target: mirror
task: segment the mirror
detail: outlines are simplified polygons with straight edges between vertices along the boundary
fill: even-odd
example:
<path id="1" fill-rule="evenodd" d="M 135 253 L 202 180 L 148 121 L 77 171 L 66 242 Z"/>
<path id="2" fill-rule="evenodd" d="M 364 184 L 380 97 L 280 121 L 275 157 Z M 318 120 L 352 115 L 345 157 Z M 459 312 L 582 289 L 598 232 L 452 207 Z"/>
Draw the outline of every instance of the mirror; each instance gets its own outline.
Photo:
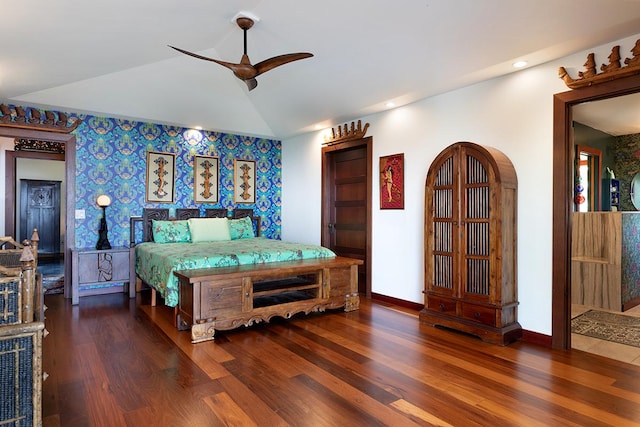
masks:
<path id="1" fill-rule="evenodd" d="M 631 182 L 631 186 L 630 193 L 632 203 L 636 210 L 640 210 L 640 173 L 636 173 L 633 178 Z"/>

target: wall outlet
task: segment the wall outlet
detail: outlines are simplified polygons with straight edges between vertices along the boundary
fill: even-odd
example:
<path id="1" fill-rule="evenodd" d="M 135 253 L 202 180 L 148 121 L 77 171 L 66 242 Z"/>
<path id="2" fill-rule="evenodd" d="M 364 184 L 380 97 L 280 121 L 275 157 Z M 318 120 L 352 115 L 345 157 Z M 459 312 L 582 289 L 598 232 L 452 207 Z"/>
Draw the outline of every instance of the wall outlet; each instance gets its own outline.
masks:
<path id="1" fill-rule="evenodd" d="M 75 219 L 85 219 L 85 210 L 83 209 L 76 209 L 75 212 Z"/>

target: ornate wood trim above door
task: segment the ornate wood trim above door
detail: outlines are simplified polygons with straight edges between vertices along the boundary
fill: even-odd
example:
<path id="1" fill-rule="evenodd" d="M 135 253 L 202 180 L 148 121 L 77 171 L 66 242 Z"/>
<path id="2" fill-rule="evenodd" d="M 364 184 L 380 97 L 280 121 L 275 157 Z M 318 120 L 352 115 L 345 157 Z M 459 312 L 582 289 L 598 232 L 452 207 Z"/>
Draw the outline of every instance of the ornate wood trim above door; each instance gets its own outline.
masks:
<path id="1" fill-rule="evenodd" d="M 17 128 L 31 130 L 41 130 L 60 133 L 69 133 L 76 129 L 80 124 L 82 120 L 78 118 L 73 122 L 69 123 L 66 113 L 59 112 L 45 111 L 43 118 L 40 110 L 33 108 L 29 108 L 25 109 L 19 106 L 10 107 L 4 104 L 0 104 L 0 127 Z"/>
<path id="2" fill-rule="evenodd" d="M 348 124 L 344 124 L 343 127 L 332 128 L 332 132 L 331 136 L 326 135 L 324 145 L 331 145 L 342 142 L 364 138 L 367 130 L 369 126 L 369 122 L 365 124 L 364 128 L 362 128 L 361 122 L 359 119 L 356 127 L 354 122 L 351 122 L 351 126 L 350 129 Z"/>
<path id="3" fill-rule="evenodd" d="M 600 68 L 602 72 L 598 74 L 594 53 L 589 53 L 584 66 L 587 70 L 578 72 L 579 77 L 575 79 L 570 77 L 565 67 L 560 67 L 558 71 L 559 76 L 569 88 L 575 89 L 621 78 L 640 73 L 640 38 L 631 50 L 633 54 L 633 58 L 626 58 L 624 61 L 625 66 L 621 66 L 620 45 L 614 46 L 608 58 L 609 64 L 602 64 Z"/>
<path id="4" fill-rule="evenodd" d="M 14 151 L 30 151 L 51 153 L 60 154 L 65 154 L 65 144 L 63 143 L 52 141 L 31 139 L 21 138 L 15 138 Z"/>

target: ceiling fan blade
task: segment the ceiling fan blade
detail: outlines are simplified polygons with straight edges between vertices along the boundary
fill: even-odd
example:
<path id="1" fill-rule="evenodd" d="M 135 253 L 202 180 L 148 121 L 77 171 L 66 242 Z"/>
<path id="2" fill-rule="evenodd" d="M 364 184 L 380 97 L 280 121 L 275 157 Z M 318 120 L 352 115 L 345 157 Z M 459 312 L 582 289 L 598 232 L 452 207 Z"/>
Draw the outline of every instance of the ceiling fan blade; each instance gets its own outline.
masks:
<path id="1" fill-rule="evenodd" d="M 207 57 L 194 53 L 185 50 L 169 45 L 168 46 L 177 51 L 182 53 L 196 58 L 213 62 L 217 63 L 221 65 L 234 71 L 239 64 L 231 63 Z"/>
<path id="2" fill-rule="evenodd" d="M 255 75 L 259 75 L 272 69 L 285 64 L 295 61 L 311 57 L 314 55 L 310 53 L 291 53 L 277 56 L 257 63 L 254 67 L 258 73 Z"/>
<path id="3" fill-rule="evenodd" d="M 244 81 L 247 85 L 249 91 L 250 91 L 256 88 L 258 84 L 256 79 L 255 78 L 251 78 L 251 79 L 244 80 Z"/>

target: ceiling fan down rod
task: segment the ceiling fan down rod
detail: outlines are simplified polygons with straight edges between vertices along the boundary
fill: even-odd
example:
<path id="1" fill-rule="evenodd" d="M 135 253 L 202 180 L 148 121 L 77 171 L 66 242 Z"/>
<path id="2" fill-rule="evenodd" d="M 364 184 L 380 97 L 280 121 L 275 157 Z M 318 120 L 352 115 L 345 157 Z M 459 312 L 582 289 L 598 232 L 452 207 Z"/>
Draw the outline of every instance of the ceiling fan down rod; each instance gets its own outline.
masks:
<path id="1" fill-rule="evenodd" d="M 254 22 L 251 18 L 241 16 L 237 18 L 236 22 L 239 27 L 243 30 L 244 38 L 244 54 L 247 55 L 247 31 L 253 26 Z"/>

